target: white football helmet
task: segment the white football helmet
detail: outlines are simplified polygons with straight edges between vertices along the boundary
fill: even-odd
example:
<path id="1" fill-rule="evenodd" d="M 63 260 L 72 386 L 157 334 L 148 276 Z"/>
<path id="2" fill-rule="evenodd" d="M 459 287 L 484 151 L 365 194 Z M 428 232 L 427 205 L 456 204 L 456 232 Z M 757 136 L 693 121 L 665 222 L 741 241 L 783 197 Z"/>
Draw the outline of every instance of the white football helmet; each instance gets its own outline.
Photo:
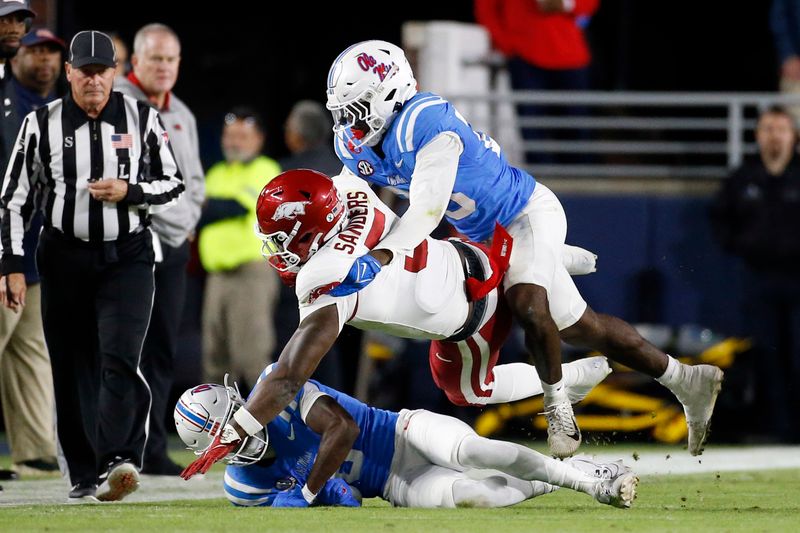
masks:
<path id="1" fill-rule="evenodd" d="M 178 434 L 187 447 L 197 455 L 201 455 L 212 443 L 217 434 L 221 432 L 236 410 L 245 404 L 236 384 L 232 387 L 228 385 L 228 374 L 225 375 L 225 385 L 213 384 L 202 384 L 185 391 L 178 400 L 174 412 L 174 420 Z M 241 445 L 224 459 L 227 463 L 237 465 L 246 465 L 255 463 L 264 457 L 268 448 L 268 435 L 265 429 L 255 435 L 243 438 Z"/>
<path id="2" fill-rule="evenodd" d="M 364 145 L 373 146 L 379 142 L 382 134 L 406 101 L 416 94 L 416 79 L 402 49 L 386 41 L 372 40 L 355 44 L 340 54 L 330 68 L 327 84 L 327 107 L 333 114 L 335 134 L 343 134 L 353 149 Z"/>

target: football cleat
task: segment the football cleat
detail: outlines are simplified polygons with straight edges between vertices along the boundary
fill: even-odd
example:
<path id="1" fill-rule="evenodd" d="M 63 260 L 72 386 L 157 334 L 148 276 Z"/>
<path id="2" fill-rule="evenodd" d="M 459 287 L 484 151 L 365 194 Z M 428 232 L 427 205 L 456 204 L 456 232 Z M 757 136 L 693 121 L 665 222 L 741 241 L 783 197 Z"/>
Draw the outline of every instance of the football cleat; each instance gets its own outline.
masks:
<path id="1" fill-rule="evenodd" d="M 595 498 L 598 502 L 620 508 L 630 508 L 637 495 L 636 490 L 640 479 L 630 471 L 626 472 L 621 471 L 617 476 L 601 480 L 597 484 Z"/>
<path id="2" fill-rule="evenodd" d="M 688 450 L 692 456 L 701 455 L 708 437 L 711 420 L 716 400 L 721 389 L 724 374 L 722 370 L 713 365 L 697 365 L 693 366 L 683 365 L 684 376 L 676 395 L 683 406 L 688 428 Z"/>
<path id="3" fill-rule="evenodd" d="M 609 463 L 602 463 L 591 460 L 587 455 L 578 455 L 564 460 L 564 462 L 590 476 L 603 480 L 615 478 L 626 473 L 633 471 L 620 460 Z"/>
<path id="4" fill-rule="evenodd" d="M 104 479 L 101 478 L 101 483 L 97 490 L 96 496 L 99 501 L 120 501 L 125 497 L 136 491 L 139 486 L 139 474 L 136 468 L 130 462 L 118 462 L 110 465 Z"/>
<path id="5" fill-rule="evenodd" d="M 571 404 L 567 401 L 555 404 L 546 408 L 544 414 L 548 423 L 548 444 L 551 453 L 554 457 L 561 458 L 569 457 L 575 453 L 580 445 L 581 441 L 581 435 L 574 416 Z"/>

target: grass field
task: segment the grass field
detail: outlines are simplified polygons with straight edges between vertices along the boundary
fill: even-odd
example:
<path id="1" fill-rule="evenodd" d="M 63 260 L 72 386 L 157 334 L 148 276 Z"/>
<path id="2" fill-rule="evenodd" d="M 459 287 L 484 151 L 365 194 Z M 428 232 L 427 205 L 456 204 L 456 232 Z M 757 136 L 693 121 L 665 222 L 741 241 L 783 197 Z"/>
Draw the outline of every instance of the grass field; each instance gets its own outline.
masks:
<path id="1" fill-rule="evenodd" d="M 244 509 L 231 507 L 225 500 L 181 501 L 153 504 L 81 506 L 21 506 L 0 510 L 0 531 L 147 531 L 155 533 L 170 531 L 391 531 L 482 532 L 553 531 L 800 531 L 800 470 L 774 470 L 761 472 L 743 472 L 686 476 L 643 476 L 639 496 L 631 510 L 621 510 L 599 505 L 587 496 L 564 490 L 505 509 L 471 509 L 437 510 L 395 509 L 378 500 L 367 500 L 363 509 L 320 508 L 303 510 Z"/>

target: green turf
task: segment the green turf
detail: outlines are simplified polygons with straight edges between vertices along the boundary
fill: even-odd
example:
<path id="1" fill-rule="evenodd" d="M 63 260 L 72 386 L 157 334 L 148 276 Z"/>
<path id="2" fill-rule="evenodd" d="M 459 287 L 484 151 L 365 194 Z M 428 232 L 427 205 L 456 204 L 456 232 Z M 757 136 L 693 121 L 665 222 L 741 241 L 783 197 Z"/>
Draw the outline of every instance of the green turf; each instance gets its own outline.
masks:
<path id="1" fill-rule="evenodd" d="M 362 509 L 321 508 L 302 510 L 245 509 L 232 507 L 225 500 L 187 501 L 153 504 L 132 504 L 92 506 L 30 506 L 0 509 L 0 531 L 143 531 L 157 533 L 172 531 L 228 531 L 232 533 L 247 531 L 348 531 L 381 531 L 490 532 L 505 533 L 519 531 L 690 531 L 698 533 L 709 531 L 800 531 L 800 470 L 774 470 L 765 472 L 643 477 L 633 510 L 621 510 L 599 505 L 587 496 L 564 490 L 506 509 L 467 509 L 443 510 L 392 509 L 384 501 L 368 500 Z"/>

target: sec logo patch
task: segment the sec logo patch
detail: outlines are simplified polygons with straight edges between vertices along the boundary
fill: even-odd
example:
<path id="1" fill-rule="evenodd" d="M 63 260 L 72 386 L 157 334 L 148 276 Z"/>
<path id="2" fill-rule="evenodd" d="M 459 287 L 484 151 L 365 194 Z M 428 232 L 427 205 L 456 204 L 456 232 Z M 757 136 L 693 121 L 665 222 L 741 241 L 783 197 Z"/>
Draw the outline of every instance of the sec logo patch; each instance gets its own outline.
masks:
<path id="1" fill-rule="evenodd" d="M 365 176 L 371 176 L 374 172 L 374 167 L 369 162 L 365 160 L 359 161 L 357 166 L 360 173 Z"/>

